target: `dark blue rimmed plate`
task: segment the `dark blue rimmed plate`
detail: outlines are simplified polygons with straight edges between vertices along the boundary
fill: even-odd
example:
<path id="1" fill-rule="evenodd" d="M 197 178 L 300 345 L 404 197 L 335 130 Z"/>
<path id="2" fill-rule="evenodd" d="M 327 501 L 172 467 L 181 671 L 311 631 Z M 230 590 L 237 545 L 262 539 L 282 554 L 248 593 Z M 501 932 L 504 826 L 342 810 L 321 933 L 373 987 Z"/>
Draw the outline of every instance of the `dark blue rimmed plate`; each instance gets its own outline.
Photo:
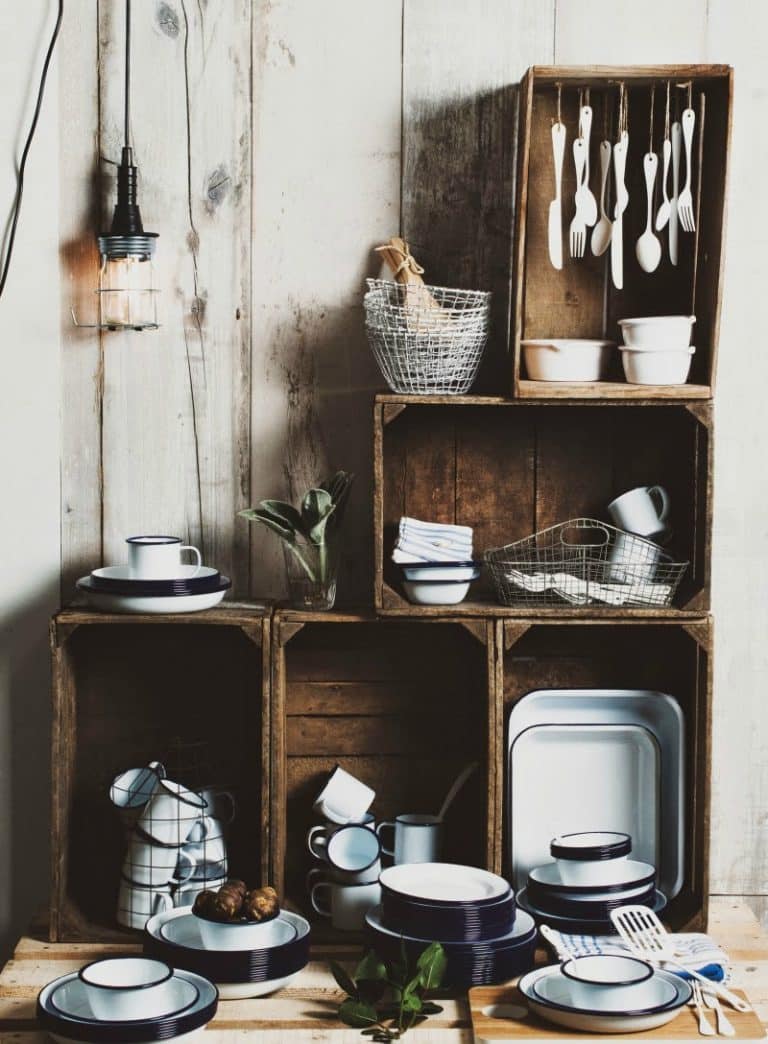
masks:
<path id="1" fill-rule="evenodd" d="M 222 577 L 218 570 L 211 567 L 202 567 L 198 570 L 193 566 L 183 566 L 181 574 L 177 577 L 162 579 L 136 579 L 131 577 L 129 567 L 123 566 L 114 566 L 93 570 L 88 579 L 91 590 L 125 596 L 147 596 L 166 597 L 176 595 L 191 595 L 214 592 L 221 589 Z"/>
<path id="2" fill-rule="evenodd" d="M 595 918 L 564 916 L 548 912 L 533 904 L 527 896 L 527 889 L 523 888 L 517 894 L 516 899 L 519 908 L 526 911 L 534 917 L 538 923 L 544 923 L 566 934 L 578 933 L 593 934 L 601 934 L 607 932 L 614 934 L 615 930 L 609 915 L 603 918 Z M 655 913 L 661 913 L 667 905 L 667 899 L 661 891 L 655 889 L 653 903 L 647 904 Z"/>
<path id="3" fill-rule="evenodd" d="M 185 970 L 175 970 L 174 978 L 193 986 L 198 996 L 193 1003 L 170 1015 L 138 1020 L 110 1022 L 94 1019 L 83 985 L 75 971 L 57 979 L 45 986 L 38 996 L 36 1013 L 40 1028 L 57 1037 L 92 1044 L 153 1044 L 201 1029 L 215 1016 L 218 1004 L 218 990 L 207 978 Z"/>
<path id="4" fill-rule="evenodd" d="M 157 914 L 148 920 L 144 933 L 144 953 L 158 958 L 177 968 L 183 968 L 203 976 L 218 984 L 239 984 L 256 983 L 283 979 L 301 970 L 308 963 L 310 926 L 304 918 L 288 911 L 281 911 L 279 916 L 296 928 L 296 936 L 285 943 L 261 949 L 225 951 L 215 951 L 202 948 L 198 926 L 189 906 Z M 172 923 L 174 927 L 169 936 L 168 926 Z"/>
<path id="5" fill-rule="evenodd" d="M 397 864 L 383 871 L 379 879 L 383 896 L 389 895 L 409 901 L 415 901 L 446 909 L 479 908 L 494 904 L 512 895 L 511 889 L 507 881 L 495 874 L 477 867 L 435 862 L 429 863 Z"/>
<path id="6" fill-rule="evenodd" d="M 630 903 L 652 907 L 655 901 L 656 891 L 653 885 L 638 894 L 624 895 L 614 895 L 599 899 L 592 899 L 582 896 L 575 898 L 551 891 L 541 890 L 530 880 L 526 890 L 527 900 L 538 909 L 547 913 L 565 917 L 597 919 L 609 919 L 610 911 Z"/>
<path id="7" fill-rule="evenodd" d="M 656 880 L 656 869 L 650 864 L 636 860 L 625 860 L 616 866 L 623 871 L 623 877 L 619 874 L 619 880 L 614 884 L 568 885 L 562 881 L 559 866 L 554 862 L 531 869 L 528 876 L 529 881 L 544 889 L 551 889 L 569 895 L 588 895 L 596 893 L 630 893 L 634 890 L 650 887 Z"/>
<path id="8" fill-rule="evenodd" d="M 478 907 L 470 905 L 455 907 L 408 899 L 386 890 L 382 894 L 382 921 L 390 930 L 407 932 L 412 936 L 449 941 L 478 941 L 502 935 L 513 928 L 515 920 L 515 900 L 512 894 L 501 898 L 498 902 Z"/>

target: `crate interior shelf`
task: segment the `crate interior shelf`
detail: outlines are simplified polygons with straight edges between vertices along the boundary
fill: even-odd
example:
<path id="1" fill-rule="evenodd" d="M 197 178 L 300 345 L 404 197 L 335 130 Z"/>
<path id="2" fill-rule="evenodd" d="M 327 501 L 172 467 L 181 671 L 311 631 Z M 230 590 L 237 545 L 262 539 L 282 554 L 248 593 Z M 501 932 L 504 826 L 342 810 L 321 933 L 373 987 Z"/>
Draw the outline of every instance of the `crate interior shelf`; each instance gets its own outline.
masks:
<path id="1" fill-rule="evenodd" d="M 401 515 L 439 522 L 465 524 L 474 528 L 475 553 L 517 541 L 572 517 L 607 518 L 606 506 L 615 496 L 638 485 L 662 484 L 671 496 L 674 537 L 669 550 L 675 560 L 690 562 L 672 609 L 605 609 L 604 615 L 614 617 L 700 612 L 708 608 L 711 495 L 711 406 L 707 403 L 628 402 L 617 400 L 578 404 L 553 400 L 531 403 L 493 398 L 430 403 L 409 397 L 378 396 L 375 406 L 375 500 L 376 608 L 384 614 L 402 612 L 426 615 L 538 615 L 543 610 L 499 606 L 485 578 L 472 586 L 470 601 L 447 608 L 410 606 L 402 592 L 399 572 L 389 559 Z M 588 611 L 556 606 L 542 612 L 566 616 Z"/>
<path id="2" fill-rule="evenodd" d="M 493 862 L 497 808 L 489 799 L 497 763 L 495 748 L 501 729 L 496 721 L 491 648 L 492 625 L 478 622 L 468 630 L 457 622 L 381 621 L 369 614 L 276 614 L 273 630 L 274 667 L 272 720 L 271 879 L 288 904 L 310 918 L 315 940 L 334 938 L 336 934 L 310 907 L 305 877 L 314 863 L 305 843 L 308 830 L 317 820 L 311 807 L 329 772 L 338 763 L 377 791 L 372 808 L 378 822 L 402 812 L 436 812 L 454 779 L 465 765 L 476 760 L 479 766 L 446 818 L 444 856 L 449 861 L 485 866 Z"/>
<path id="3" fill-rule="evenodd" d="M 714 385 L 722 286 L 725 207 L 732 99 L 732 69 L 724 65 L 640 67 L 531 67 L 523 80 L 520 95 L 520 128 L 517 215 L 514 252 L 517 290 L 511 317 L 514 394 L 522 398 L 556 397 L 710 398 Z M 618 350 L 610 380 L 589 385 L 528 381 L 520 341 L 541 338 L 599 338 L 621 342 L 617 319 L 665 314 L 695 314 L 694 353 L 689 384 L 681 386 L 634 386 L 624 383 Z M 577 133 L 580 92 L 588 91 L 593 113 L 591 142 L 592 180 L 596 185 L 599 174 L 598 143 L 606 135 L 615 142 L 619 84 L 627 89 L 629 137 L 626 179 L 630 202 L 624 216 L 624 289 L 616 290 L 610 276 L 609 253 L 595 258 L 588 246 L 582 259 L 571 259 L 568 249 L 568 231 L 576 182 L 570 147 Z M 691 105 L 696 115 L 693 149 L 693 190 L 696 225 L 695 233 L 679 232 L 678 265 L 670 263 L 666 232 L 661 233 L 663 252 L 660 266 L 651 274 L 642 271 L 635 257 L 635 243 L 644 228 L 646 212 L 642 155 L 648 150 L 651 88 L 655 83 L 654 114 L 654 150 L 661 156 L 667 80 L 670 84 L 672 121 L 687 104 L 688 94 L 677 85 L 691 83 Z M 568 132 L 563 173 L 563 268 L 554 269 L 548 254 L 548 213 L 554 190 L 551 126 L 557 117 L 558 83 L 561 87 L 561 118 Z"/>
<path id="4" fill-rule="evenodd" d="M 238 801 L 238 814 L 233 825 L 229 852 L 244 874 L 259 879 L 266 859 L 262 822 L 267 810 L 262 798 L 262 744 L 267 743 L 270 612 L 218 609 L 178 617 L 113 615 L 76 610 L 63 611 L 52 622 L 54 708 L 52 749 L 53 783 L 51 939 L 99 941 L 125 937 L 126 931 L 116 924 L 115 913 L 125 842 L 122 825 L 108 795 L 110 782 L 120 771 L 156 760 L 165 761 L 169 777 L 193 787 L 207 781 L 193 777 L 200 770 L 209 775 L 207 782 L 230 785 Z"/>
<path id="5" fill-rule="evenodd" d="M 706 617 L 690 623 L 624 621 L 607 626 L 592 617 L 583 625 L 568 621 L 506 621 L 498 624 L 502 676 L 500 700 L 505 739 L 504 772 L 497 777 L 500 803 L 509 793 L 509 766 L 505 747 L 510 709 L 526 694 L 541 689 L 621 688 L 650 690 L 670 695 L 679 703 L 683 717 L 685 738 L 683 880 L 681 891 L 665 911 L 664 917 L 675 929 L 704 930 L 706 923 L 708 883 L 711 686 L 712 623 Z M 505 803 L 503 873 L 511 874 L 508 809 Z"/>

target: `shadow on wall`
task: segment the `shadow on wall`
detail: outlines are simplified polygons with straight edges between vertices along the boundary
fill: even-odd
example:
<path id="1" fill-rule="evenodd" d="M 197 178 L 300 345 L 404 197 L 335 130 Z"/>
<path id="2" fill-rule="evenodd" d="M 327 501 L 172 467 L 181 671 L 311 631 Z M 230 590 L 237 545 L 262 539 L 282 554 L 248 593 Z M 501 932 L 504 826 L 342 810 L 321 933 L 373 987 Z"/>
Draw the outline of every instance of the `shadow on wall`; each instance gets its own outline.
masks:
<path id="1" fill-rule="evenodd" d="M 27 928 L 47 897 L 49 884 L 50 750 L 50 664 L 47 622 L 58 605 L 58 577 L 52 577 L 49 584 L 36 597 L 17 607 L 0 625 L 0 672 L 3 676 L 5 762 L 3 766 L 5 806 L 0 808 L 0 826 L 10 888 L 0 899 L 0 919 L 7 929 L 0 935 L 0 961 L 9 957 L 18 938 Z"/>

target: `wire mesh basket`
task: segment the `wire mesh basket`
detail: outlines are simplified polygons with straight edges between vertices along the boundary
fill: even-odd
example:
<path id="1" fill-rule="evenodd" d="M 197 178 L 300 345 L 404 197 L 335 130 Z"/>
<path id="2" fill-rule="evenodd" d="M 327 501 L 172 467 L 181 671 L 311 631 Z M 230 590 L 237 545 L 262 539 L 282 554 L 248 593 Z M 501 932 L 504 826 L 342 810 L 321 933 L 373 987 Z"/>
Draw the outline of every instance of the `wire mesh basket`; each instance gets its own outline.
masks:
<path id="1" fill-rule="evenodd" d="M 486 551 L 484 558 L 490 572 L 498 601 L 507 606 L 543 607 L 562 605 L 584 606 L 598 604 L 623 607 L 669 607 L 689 563 L 676 562 L 656 544 L 597 520 L 578 517 L 556 525 L 507 546 Z"/>
<path id="2" fill-rule="evenodd" d="M 403 394 L 463 394 L 469 391 L 476 377 L 488 337 L 491 294 L 487 292 L 457 290 L 419 284 L 402 284 L 392 281 L 367 279 L 368 290 L 364 298 L 367 336 L 372 350 L 384 377 L 392 391 Z"/>

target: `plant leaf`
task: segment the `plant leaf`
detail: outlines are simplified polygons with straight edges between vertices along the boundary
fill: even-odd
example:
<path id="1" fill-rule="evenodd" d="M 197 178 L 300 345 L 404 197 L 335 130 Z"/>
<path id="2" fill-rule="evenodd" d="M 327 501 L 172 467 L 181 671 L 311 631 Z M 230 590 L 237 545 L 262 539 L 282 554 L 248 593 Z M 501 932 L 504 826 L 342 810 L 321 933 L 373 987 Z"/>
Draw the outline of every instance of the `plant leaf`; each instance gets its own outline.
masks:
<path id="1" fill-rule="evenodd" d="M 402 1007 L 404 1011 L 415 1013 L 421 1012 L 422 1008 L 422 1000 L 418 993 L 408 990 L 407 989 L 402 998 Z"/>
<path id="2" fill-rule="evenodd" d="M 304 524 L 310 527 L 326 516 L 333 506 L 333 501 L 330 494 L 325 489 L 311 488 L 304 496 L 301 507 L 301 512 Z"/>
<path id="3" fill-rule="evenodd" d="M 421 1014 L 425 1016 L 441 1013 L 444 1009 L 439 1005 L 431 1001 L 426 1001 L 422 1000 Z"/>
<path id="4" fill-rule="evenodd" d="M 259 522 L 276 533 L 282 539 L 291 544 L 295 543 L 296 537 L 295 531 L 263 510 L 259 508 L 239 512 L 239 514 L 251 521 Z"/>
<path id="5" fill-rule="evenodd" d="M 357 1028 L 364 1028 L 378 1025 L 378 1019 L 375 1007 L 365 1002 L 349 997 L 340 1006 L 338 1010 L 339 1017 L 345 1024 Z"/>
<path id="6" fill-rule="evenodd" d="M 292 504 L 276 500 L 262 500 L 259 505 L 262 510 L 278 520 L 288 524 L 294 529 L 300 532 L 302 528 L 302 518 L 301 514 Z"/>
<path id="7" fill-rule="evenodd" d="M 357 981 L 364 980 L 375 981 L 387 979 L 387 970 L 385 964 L 374 951 L 368 951 L 358 964 L 353 974 L 353 978 Z"/>
<path id="8" fill-rule="evenodd" d="M 355 983 L 343 966 L 335 961 L 329 961 L 329 967 L 336 982 L 343 991 L 350 997 L 354 999 L 359 998 L 358 990 Z"/>
<path id="9" fill-rule="evenodd" d="M 437 942 L 433 942 L 422 952 L 417 961 L 416 966 L 421 983 L 425 989 L 436 989 L 440 984 L 445 973 L 447 960 L 443 947 Z"/>

